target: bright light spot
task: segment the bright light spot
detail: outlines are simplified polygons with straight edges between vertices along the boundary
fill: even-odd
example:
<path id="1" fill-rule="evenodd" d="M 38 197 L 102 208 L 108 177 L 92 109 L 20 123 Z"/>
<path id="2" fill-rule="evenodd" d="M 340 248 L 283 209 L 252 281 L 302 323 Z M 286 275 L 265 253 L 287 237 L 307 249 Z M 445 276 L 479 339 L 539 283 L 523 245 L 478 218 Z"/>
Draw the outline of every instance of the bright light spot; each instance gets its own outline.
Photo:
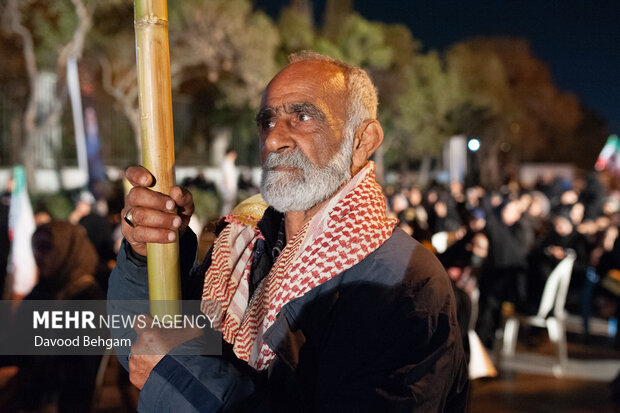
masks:
<path id="1" fill-rule="evenodd" d="M 474 138 L 475 139 L 470 139 L 467 144 L 469 150 L 473 152 L 474 152 L 478 151 L 481 145 L 479 140 Z"/>

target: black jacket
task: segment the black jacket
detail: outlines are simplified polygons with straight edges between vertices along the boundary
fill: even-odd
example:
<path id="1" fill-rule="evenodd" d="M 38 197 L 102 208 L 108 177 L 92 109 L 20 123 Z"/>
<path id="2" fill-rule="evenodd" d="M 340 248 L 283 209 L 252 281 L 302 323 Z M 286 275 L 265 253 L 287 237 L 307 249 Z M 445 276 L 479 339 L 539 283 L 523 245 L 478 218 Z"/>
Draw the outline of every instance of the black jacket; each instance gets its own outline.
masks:
<path id="1" fill-rule="evenodd" d="M 399 229 L 387 242 L 355 266 L 285 305 L 274 324 L 262 336 L 278 356 L 266 372 L 257 372 L 235 357 L 225 343 L 222 356 L 165 356 L 154 369 L 141 392 L 138 411 L 213 411 L 316 412 L 345 411 L 368 412 L 410 411 L 420 412 L 465 411 L 469 385 L 467 367 L 456 317 L 455 302 L 448 277 L 434 255 Z M 135 299 L 146 297 L 144 267 L 127 258 L 128 246 L 121 253 L 110 282 L 109 298 Z M 189 278 L 197 287 L 205 265 L 195 268 Z"/>

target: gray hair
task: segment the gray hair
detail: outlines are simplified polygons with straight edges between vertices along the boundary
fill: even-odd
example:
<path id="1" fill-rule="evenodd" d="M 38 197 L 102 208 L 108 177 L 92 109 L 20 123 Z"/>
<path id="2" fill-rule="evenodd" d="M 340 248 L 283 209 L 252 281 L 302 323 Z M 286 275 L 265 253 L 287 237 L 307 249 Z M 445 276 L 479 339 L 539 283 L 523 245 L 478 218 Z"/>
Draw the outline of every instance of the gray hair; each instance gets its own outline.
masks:
<path id="1" fill-rule="evenodd" d="M 378 103 L 378 95 L 377 90 L 366 71 L 358 67 L 350 65 L 344 62 L 322 54 L 313 51 L 305 50 L 289 55 L 289 62 L 292 63 L 303 61 L 318 60 L 327 62 L 336 66 L 342 70 L 346 77 L 347 95 L 347 118 L 344 133 L 351 136 L 351 140 L 356 127 L 360 125 L 365 119 L 376 119 Z"/>

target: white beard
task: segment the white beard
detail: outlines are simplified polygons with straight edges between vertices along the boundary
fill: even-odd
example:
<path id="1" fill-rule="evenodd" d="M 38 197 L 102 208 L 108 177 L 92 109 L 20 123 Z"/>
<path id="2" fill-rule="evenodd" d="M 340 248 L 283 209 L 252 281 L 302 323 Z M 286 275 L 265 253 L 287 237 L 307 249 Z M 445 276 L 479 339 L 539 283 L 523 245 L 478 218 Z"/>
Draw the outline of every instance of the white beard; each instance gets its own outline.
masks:
<path id="1" fill-rule="evenodd" d="M 353 148 L 353 133 L 349 139 L 345 137 L 337 154 L 323 167 L 317 167 L 311 163 L 307 157 L 298 149 L 292 152 L 278 153 L 270 153 L 263 164 L 261 184 L 261 194 L 264 200 L 275 209 L 280 212 L 297 211 L 305 211 L 330 197 L 347 181 L 351 178 L 350 170 Z M 293 170 L 274 170 L 275 166 L 295 169 Z"/>

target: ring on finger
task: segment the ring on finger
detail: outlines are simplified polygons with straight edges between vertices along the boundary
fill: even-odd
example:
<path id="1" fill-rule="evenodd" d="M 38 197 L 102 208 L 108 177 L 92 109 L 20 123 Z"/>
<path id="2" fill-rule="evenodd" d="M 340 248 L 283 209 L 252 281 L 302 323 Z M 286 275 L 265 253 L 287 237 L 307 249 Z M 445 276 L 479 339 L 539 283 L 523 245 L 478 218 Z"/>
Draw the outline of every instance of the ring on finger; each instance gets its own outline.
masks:
<path id="1" fill-rule="evenodd" d="M 131 227 L 135 227 L 135 225 L 133 221 L 133 208 L 128 208 L 125 213 L 123 217 L 123 218 L 127 224 Z"/>

